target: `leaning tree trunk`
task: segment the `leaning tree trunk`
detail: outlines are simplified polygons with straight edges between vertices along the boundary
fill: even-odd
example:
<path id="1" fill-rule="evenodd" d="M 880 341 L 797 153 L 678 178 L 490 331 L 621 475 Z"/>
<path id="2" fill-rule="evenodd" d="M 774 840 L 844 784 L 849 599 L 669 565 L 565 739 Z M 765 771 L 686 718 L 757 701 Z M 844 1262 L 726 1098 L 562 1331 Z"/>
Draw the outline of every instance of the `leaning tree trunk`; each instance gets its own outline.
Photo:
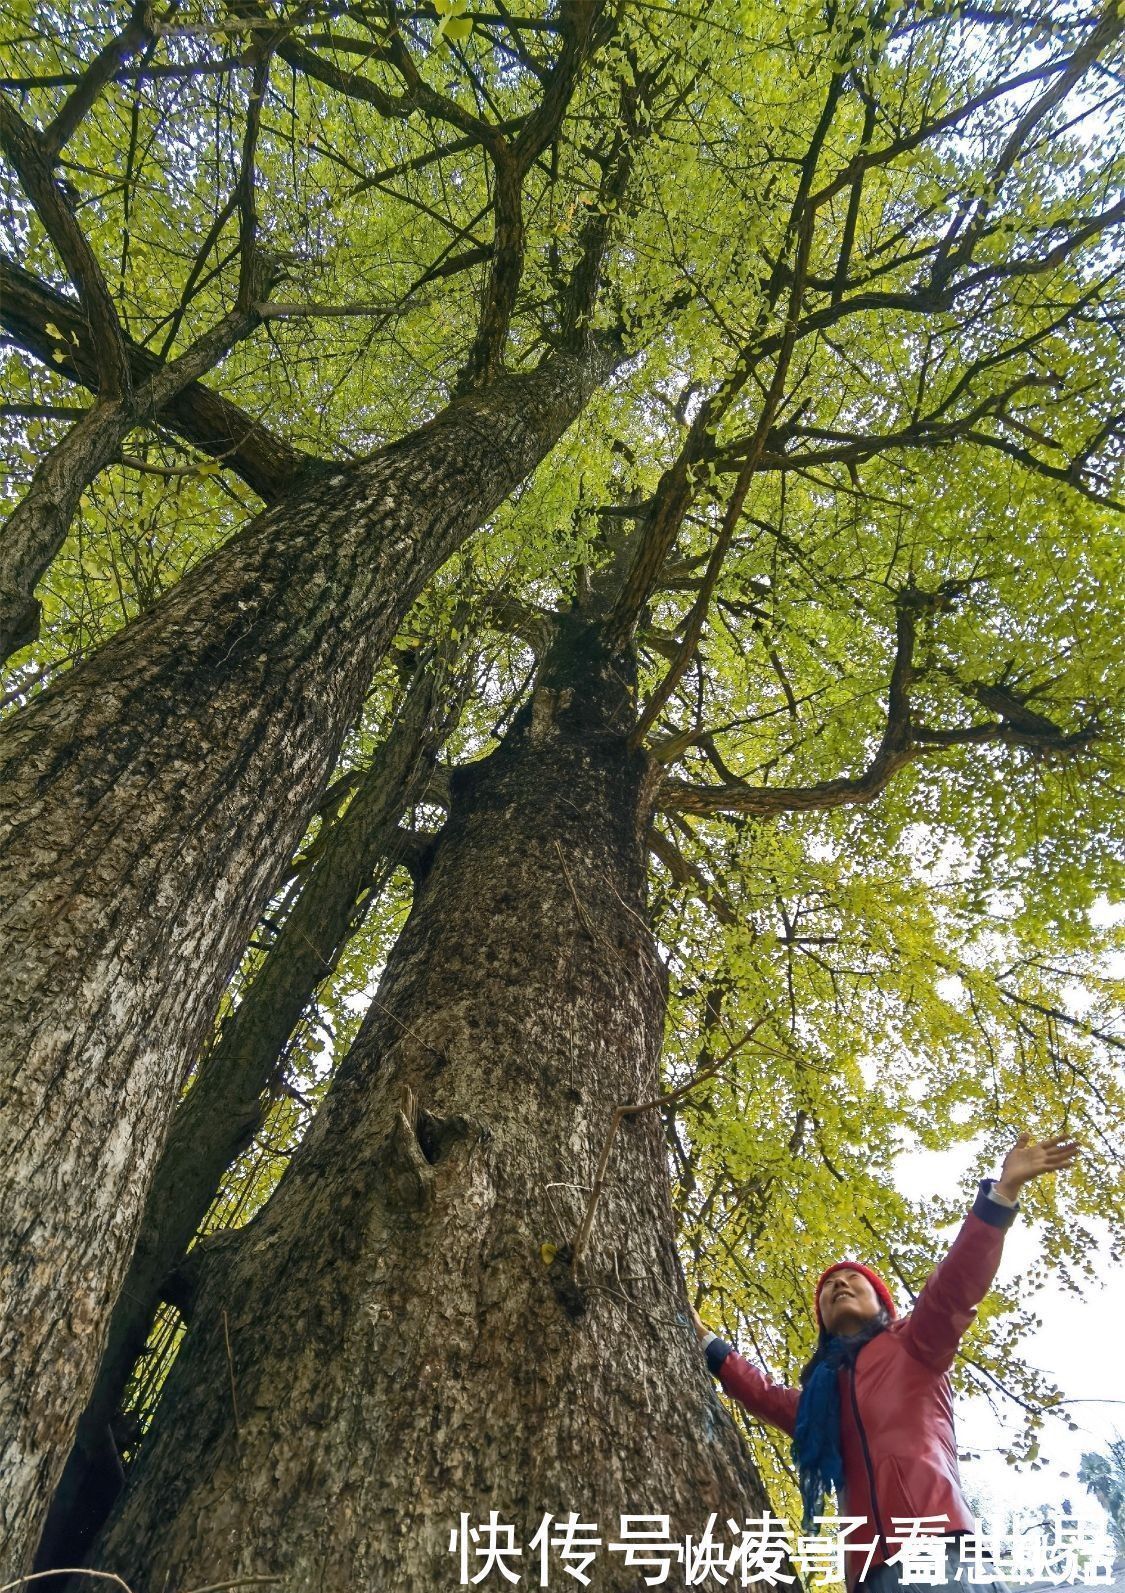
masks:
<path id="1" fill-rule="evenodd" d="M 172 1593 L 241 1576 L 274 1574 L 287 1592 L 394 1588 L 411 1593 L 458 1585 L 459 1558 L 448 1545 L 464 1511 L 475 1528 L 493 1509 L 526 1548 L 517 1568 L 530 1584 L 528 1543 L 545 1514 L 595 1523 L 606 1545 L 617 1537 L 620 1514 L 668 1514 L 672 1533 L 700 1535 L 712 1510 L 720 1520 L 761 1512 L 765 1500 L 739 1435 L 717 1399 L 688 1323 L 659 1117 L 654 1109 L 624 1120 L 575 1282 L 567 1264 L 615 1105 L 653 1099 L 665 1001 L 663 972 L 645 921 L 645 835 L 655 773 L 645 753 L 628 751 L 612 710 L 623 707 L 620 677 L 607 665 L 584 688 L 563 673 L 541 686 L 497 753 L 454 774 L 451 813 L 363 1027 L 304 1143 L 269 1205 L 215 1257 L 192 1313 L 192 1324 L 128 1487 L 91 1562 L 123 1576 L 136 1593 Z M 641 1572 L 602 1546 L 593 1586 L 630 1592 L 644 1586 Z"/>
<path id="2" fill-rule="evenodd" d="M 315 862 L 265 959 L 223 1025 L 183 1100 L 178 1105 L 150 1187 L 129 1267 L 112 1313 L 105 1348 L 92 1392 L 50 1507 L 34 1563 L 35 1572 L 80 1564 L 112 1505 L 124 1475 L 109 1431 L 137 1359 L 142 1354 L 171 1273 L 180 1265 L 230 1166 L 262 1127 L 280 1075 L 288 1040 L 321 985 L 334 972 L 340 953 L 374 899 L 368 895 L 379 867 L 402 853 L 398 821 L 432 781 L 437 753 L 459 714 L 464 683 L 452 678 L 444 652 L 434 664 L 420 668 L 384 741 L 378 747 L 343 816 L 318 838 Z"/>
<path id="3" fill-rule="evenodd" d="M 230 971 L 303 828 L 376 663 L 425 580 L 547 453 L 619 356 L 593 344 L 584 357 L 556 353 L 526 377 L 505 377 L 454 402 L 428 425 L 365 462 L 305 484 L 199 567 L 150 611 L 9 722 L 0 741 L 0 961 L 5 970 L 0 1019 L 0 1579 L 25 1572 L 92 1379 L 171 1109 Z"/>

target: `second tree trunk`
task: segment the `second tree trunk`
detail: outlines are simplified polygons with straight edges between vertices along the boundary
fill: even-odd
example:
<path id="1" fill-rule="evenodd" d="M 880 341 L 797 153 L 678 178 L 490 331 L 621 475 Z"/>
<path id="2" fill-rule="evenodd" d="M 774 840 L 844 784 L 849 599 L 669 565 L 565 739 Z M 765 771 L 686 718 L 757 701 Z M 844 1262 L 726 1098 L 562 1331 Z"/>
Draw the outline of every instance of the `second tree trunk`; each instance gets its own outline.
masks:
<path id="1" fill-rule="evenodd" d="M 545 1513 L 564 1523 L 571 1510 L 603 1540 L 588 1571 L 598 1589 L 641 1589 L 643 1572 L 610 1548 L 625 1515 L 667 1515 L 673 1538 L 762 1511 L 766 1503 L 746 1452 L 711 1383 L 687 1320 L 659 1114 L 653 1109 L 623 1121 L 575 1283 L 568 1264 L 615 1105 L 653 1099 L 664 1012 L 664 975 L 645 921 L 645 840 L 654 771 L 623 735 L 630 693 L 616 661 L 589 659 L 540 687 L 499 751 L 455 776 L 451 816 L 359 1036 L 305 1142 L 269 1206 L 213 1262 L 149 1440 L 93 1564 L 122 1574 L 136 1593 L 169 1593 L 240 1575 L 275 1574 L 291 1589 L 395 1588 L 412 1593 L 459 1585 L 451 1531 L 499 1517 L 523 1553 L 506 1561 L 526 1585 L 539 1585 L 538 1557 L 528 1546 Z M 551 1555 L 551 1585 L 570 1585 L 565 1563 Z M 485 1566 L 470 1548 L 470 1575 Z"/>

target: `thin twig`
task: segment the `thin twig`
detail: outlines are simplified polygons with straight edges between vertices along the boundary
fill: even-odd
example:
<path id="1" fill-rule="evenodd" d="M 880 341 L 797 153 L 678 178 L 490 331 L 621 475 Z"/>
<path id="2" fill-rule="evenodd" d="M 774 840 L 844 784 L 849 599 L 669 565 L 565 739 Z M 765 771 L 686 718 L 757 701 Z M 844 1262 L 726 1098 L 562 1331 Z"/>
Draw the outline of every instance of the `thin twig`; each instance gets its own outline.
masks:
<path id="1" fill-rule="evenodd" d="M 580 900 L 565 860 L 560 843 L 556 838 L 554 844 L 559 856 L 561 866 L 572 895 L 581 922 L 592 940 L 596 943 L 608 944 L 597 932 L 591 922 Z"/>
<path id="2" fill-rule="evenodd" d="M 278 1575 L 264 1574 L 260 1575 L 251 1575 L 228 1581 L 210 1584 L 187 1590 L 186 1593 L 219 1593 L 223 1590 L 255 1584 L 276 1584 L 284 1579 Z"/>
<path id="3" fill-rule="evenodd" d="M 576 1279 L 578 1263 L 591 1229 L 596 1205 L 605 1182 L 605 1176 L 614 1139 L 620 1122 L 623 1118 L 654 1108 L 669 1105 L 699 1084 L 713 1077 L 729 1058 L 724 1057 L 674 1091 L 645 1102 L 615 1105 L 608 1131 L 602 1149 L 597 1171 L 583 1218 L 573 1244 L 570 1267 L 572 1277 Z"/>
<path id="4" fill-rule="evenodd" d="M 89 1569 L 82 1567 L 57 1567 L 49 1570 L 30 1573 L 0 1586 L 0 1593 L 8 1593 L 12 1590 L 43 1578 L 67 1575 L 72 1576 L 86 1576 L 113 1582 L 119 1587 L 125 1589 L 125 1593 L 133 1593 L 127 1583 L 114 1573 Z"/>

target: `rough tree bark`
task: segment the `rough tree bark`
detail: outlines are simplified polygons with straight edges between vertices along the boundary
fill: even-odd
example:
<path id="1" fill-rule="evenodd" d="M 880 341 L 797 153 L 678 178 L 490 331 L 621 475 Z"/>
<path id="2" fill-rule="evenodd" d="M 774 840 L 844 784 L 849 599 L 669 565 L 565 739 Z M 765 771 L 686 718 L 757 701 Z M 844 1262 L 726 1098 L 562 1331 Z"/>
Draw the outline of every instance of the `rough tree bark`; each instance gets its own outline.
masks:
<path id="1" fill-rule="evenodd" d="M 318 837 L 308 875 L 266 958 L 204 1056 L 192 1085 L 178 1106 L 144 1208 L 133 1255 L 114 1309 L 97 1377 L 51 1505 L 34 1562 L 35 1572 L 79 1564 L 108 1514 L 124 1476 L 110 1432 L 129 1378 L 144 1347 L 171 1274 L 180 1265 L 230 1166 L 261 1129 L 282 1072 L 287 1042 L 319 987 L 333 973 L 342 950 L 373 901 L 372 884 L 380 865 L 403 852 L 398 823 L 404 810 L 420 799 L 434 779 L 435 759 L 460 710 L 462 689 L 441 657 L 418 670 L 395 721 L 359 783 L 344 814 Z"/>
<path id="2" fill-rule="evenodd" d="M 172 1107 L 227 978 L 304 827 L 377 660 L 426 579 L 541 460 L 622 356 L 617 345 L 590 342 L 582 353 L 557 352 L 527 376 L 504 376 L 457 400 L 427 425 L 364 462 L 301 485 L 175 587 L 159 604 L 9 721 L 0 740 L 0 950 L 8 974 L 0 1006 L 0 1571 L 9 1578 L 25 1572 L 90 1386 Z"/>
<path id="3" fill-rule="evenodd" d="M 193 1310 L 192 1325 L 125 1495 L 92 1559 L 141 1593 L 172 1592 L 243 1575 L 274 1574 L 293 1593 L 392 1587 L 415 1593 L 458 1584 L 449 1536 L 464 1511 L 474 1526 L 495 1509 L 525 1547 L 545 1514 L 594 1523 L 606 1544 L 618 1535 L 619 1514 L 666 1513 L 679 1536 L 763 1510 L 765 1501 L 745 1448 L 714 1392 L 688 1326 L 659 1114 L 650 1109 L 624 1121 L 575 1282 L 568 1261 L 615 1104 L 654 1098 L 665 998 L 664 975 L 645 921 L 646 832 L 659 769 L 626 742 L 635 704 L 624 660 L 592 655 L 565 622 L 563 643 L 498 751 L 454 774 L 451 813 L 361 1032 L 308 1136 L 269 1205 L 215 1255 Z M 643 1573 L 602 1547 L 593 1585 L 635 1593 Z"/>

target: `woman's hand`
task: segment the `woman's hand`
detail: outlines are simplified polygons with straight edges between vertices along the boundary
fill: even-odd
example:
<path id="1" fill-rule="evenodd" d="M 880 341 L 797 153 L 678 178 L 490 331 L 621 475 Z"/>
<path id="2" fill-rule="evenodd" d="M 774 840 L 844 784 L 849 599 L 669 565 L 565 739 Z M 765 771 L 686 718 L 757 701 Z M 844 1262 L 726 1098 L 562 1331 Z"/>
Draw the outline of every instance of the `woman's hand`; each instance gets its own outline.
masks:
<path id="1" fill-rule="evenodd" d="M 996 1187 L 999 1194 L 1014 1201 L 1025 1183 L 1044 1174 L 1064 1169 L 1072 1163 L 1079 1153 L 1079 1143 L 1064 1136 L 1046 1139 L 1040 1142 L 1033 1142 L 1031 1134 L 1025 1131 L 1018 1138 L 1015 1145 L 1006 1157 Z"/>
<path id="2" fill-rule="evenodd" d="M 697 1335 L 697 1340 L 701 1340 L 709 1333 L 713 1331 L 702 1320 L 699 1316 L 694 1307 L 689 1305 L 689 1309 Z"/>

